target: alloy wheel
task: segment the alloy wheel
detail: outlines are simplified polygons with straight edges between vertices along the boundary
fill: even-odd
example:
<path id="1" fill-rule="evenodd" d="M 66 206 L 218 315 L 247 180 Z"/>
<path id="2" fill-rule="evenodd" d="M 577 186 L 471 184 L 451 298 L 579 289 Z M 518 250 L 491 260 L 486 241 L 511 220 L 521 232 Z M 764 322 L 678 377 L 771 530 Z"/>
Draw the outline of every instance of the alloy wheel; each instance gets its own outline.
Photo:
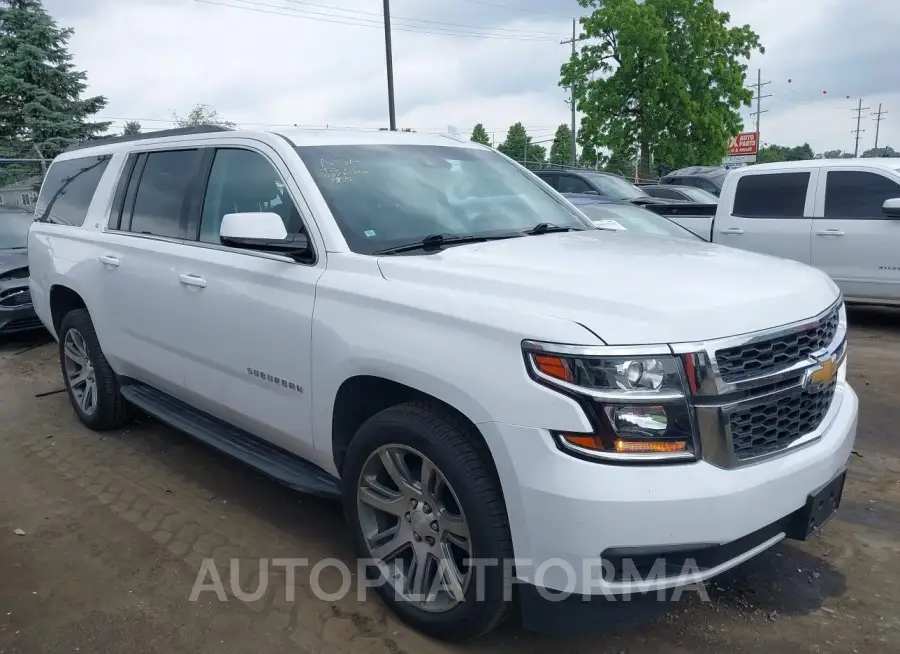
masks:
<path id="1" fill-rule="evenodd" d="M 88 355 L 88 348 L 84 338 L 77 329 L 71 328 L 66 334 L 64 340 L 64 368 L 73 399 L 85 415 L 92 415 L 96 412 L 98 400 L 96 378 L 93 365 Z"/>
<path id="2" fill-rule="evenodd" d="M 431 460 L 413 448 L 394 444 L 380 447 L 370 455 L 363 466 L 357 485 L 357 500 L 360 525 L 371 558 L 376 560 L 387 582 L 391 584 L 399 598 L 414 604 L 423 611 L 436 613 L 449 611 L 463 600 L 472 575 L 470 563 L 472 552 L 469 528 L 456 494 L 444 475 Z"/>

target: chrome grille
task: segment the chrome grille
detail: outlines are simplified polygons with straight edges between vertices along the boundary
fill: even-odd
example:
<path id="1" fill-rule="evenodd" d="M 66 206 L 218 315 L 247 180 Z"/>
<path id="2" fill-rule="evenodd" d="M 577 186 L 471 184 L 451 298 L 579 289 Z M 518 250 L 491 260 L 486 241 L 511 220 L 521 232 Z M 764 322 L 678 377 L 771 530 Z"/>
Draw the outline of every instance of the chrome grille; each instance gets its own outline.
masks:
<path id="1" fill-rule="evenodd" d="M 795 441 L 818 428 L 828 411 L 834 396 L 836 383 L 832 383 L 818 392 L 803 392 L 778 399 L 772 402 L 732 412 L 729 419 L 734 455 L 742 460 L 773 453 L 785 448 Z"/>
<path id="2" fill-rule="evenodd" d="M 714 353 L 721 379 L 727 384 L 775 372 L 807 359 L 813 353 L 825 348 L 832 343 L 838 328 L 838 309 L 836 308 L 816 324 L 808 328 L 779 335 L 772 338 L 720 350 Z"/>
<path id="3" fill-rule="evenodd" d="M 0 294 L 0 306 L 7 307 L 16 307 L 27 306 L 32 304 L 30 289 L 25 287 L 6 290 Z"/>

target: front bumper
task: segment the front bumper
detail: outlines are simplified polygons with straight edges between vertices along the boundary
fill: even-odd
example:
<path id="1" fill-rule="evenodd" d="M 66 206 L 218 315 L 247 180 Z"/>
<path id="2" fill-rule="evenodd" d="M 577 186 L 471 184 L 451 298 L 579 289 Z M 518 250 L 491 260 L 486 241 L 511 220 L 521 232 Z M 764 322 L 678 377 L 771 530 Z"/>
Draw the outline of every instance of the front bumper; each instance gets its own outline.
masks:
<path id="1" fill-rule="evenodd" d="M 26 332 L 34 330 L 43 329 L 43 324 L 37 316 L 32 305 L 12 308 L 0 307 L 0 339 L 9 335 Z"/>
<path id="2" fill-rule="evenodd" d="M 856 436 L 858 397 L 844 381 L 837 387 L 834 400 L 815 440 L 782 456 L 744 468 L 726 470 L 704 462 L 658 466 L 611 465 L 580 460 L 560 451 L 547 430 L 497 423 L 479 424 L 495 460 L 506 501 L 515 552 L 517 579 L 537 587 L 583 595 L 619 595 L 645 592 L 700 583 L 743 562 L 792 534 L 784 521 L 806 505 L 808 495 L 836 476 L 846 466 Z M 683 574 L 620 579 L 604 567 L 603 558 L 611 552 L 695 551 L 702 546 L 733 545 L 726 558 L 700 570 L 686 568 Z"/>

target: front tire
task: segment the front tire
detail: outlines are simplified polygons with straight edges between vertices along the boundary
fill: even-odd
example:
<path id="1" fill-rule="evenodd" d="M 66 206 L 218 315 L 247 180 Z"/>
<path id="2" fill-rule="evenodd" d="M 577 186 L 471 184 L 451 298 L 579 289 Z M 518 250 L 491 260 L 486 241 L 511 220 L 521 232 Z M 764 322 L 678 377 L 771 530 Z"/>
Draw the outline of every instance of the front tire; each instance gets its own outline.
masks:
<path id="1" fill-rule="evenodd" d="M 84 309 L 77 309 L 65 314 L 59 329 L 59 354 L 62 373 L 68 395 L 74 409 L 82 423 L 94 430 L 107 430 L 119 427 L 127 421 L 129 416 L 128 405 L 120 393 L 118 378 L 104 356 L 88 311 Z"/>
<path id="2" fill-rule="evenodd" d="M 437 403 L 415 401 L 385 409 L 364 423 L 351 442 L 343 469 L 345 513 L 353 530 L 359 556 L 380 562 L 368 568 L 369 577 L 380 581 L 375 590 L 403 621 L 429 636 L 446 641 L 464 641 L 486 633 L 502 622 L 512 602 L 504 575 L 514 554 L 500 485 L 487 461 L 489 454 L 471 426 Z M 478 567 L 465 562 L 469 560 L 478 561 Z"/>

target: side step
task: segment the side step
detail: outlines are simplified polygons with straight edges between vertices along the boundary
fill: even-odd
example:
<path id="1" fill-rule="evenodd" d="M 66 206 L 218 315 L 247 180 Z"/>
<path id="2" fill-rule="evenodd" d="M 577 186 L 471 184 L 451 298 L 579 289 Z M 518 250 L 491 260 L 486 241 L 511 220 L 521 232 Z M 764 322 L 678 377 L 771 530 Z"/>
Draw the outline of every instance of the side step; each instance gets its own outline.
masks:
<path id="1" fill-rule="evenodd" d="M 121 387 L 122 396 L 128 401 L 168 426 L 185 433 L 226 454 L 243 462 L 295 490 L 329 499 L 339 499 L 341 494 L 338 480 L 317 466 L 238 428 L 194 408 L 170 396 L 142 383 L 132 382 Z"/>

